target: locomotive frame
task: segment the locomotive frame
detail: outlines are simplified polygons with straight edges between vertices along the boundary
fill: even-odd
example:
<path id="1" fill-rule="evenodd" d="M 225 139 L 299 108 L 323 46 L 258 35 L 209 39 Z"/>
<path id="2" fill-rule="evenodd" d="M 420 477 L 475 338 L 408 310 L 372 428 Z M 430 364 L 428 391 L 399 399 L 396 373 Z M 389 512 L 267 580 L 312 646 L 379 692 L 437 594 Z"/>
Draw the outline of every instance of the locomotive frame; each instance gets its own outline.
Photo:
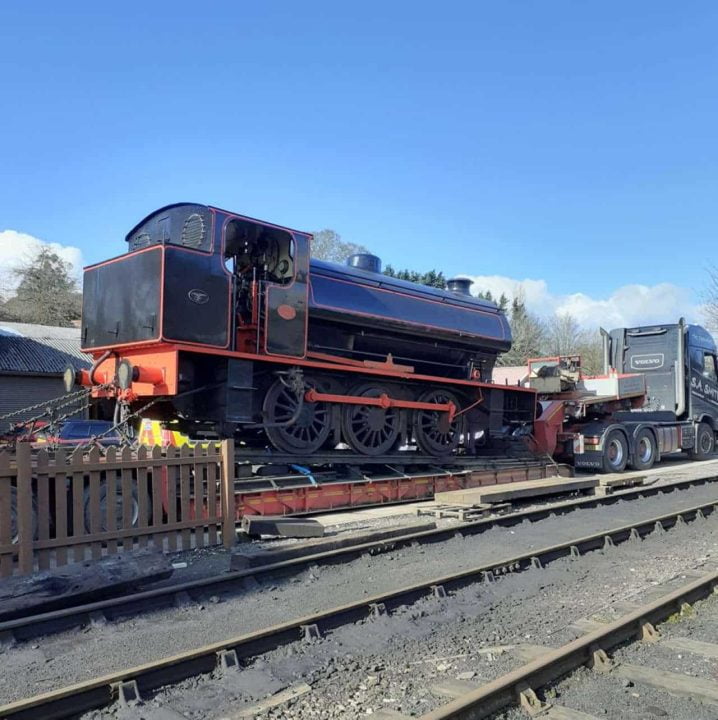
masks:
<path id="1" fill-rule="evenodd" d="M 83 300 L 82 345 L 96 360 L 90 372 L 74 373 L 72 379 L 93 387 L 95 397 L 114 397 L 127 414 L 153 398 L 147 417 L 178 421 L 185 431 L 210 430 L 220 436 L 235 436 L 248 445 L 269 443 L 282 452 L 306 455 L 325 447 L 346 446 L 360 456 L 384 455 L 403 447 L 428 457 L 471 451 L 531 427 L 536 412 L 536 393 L 530 389 L 492 385 L 488 380 L 497 355 L 511 345 L 507 322 L 495 305 L 465 295 L 430 289 L 381 276 L 361 267 L 347 268 L 310 260 L 310 234 L 203 205 L 178 203 L 152 213 L 128 233 L 129 253 L 86 268 Z"/>

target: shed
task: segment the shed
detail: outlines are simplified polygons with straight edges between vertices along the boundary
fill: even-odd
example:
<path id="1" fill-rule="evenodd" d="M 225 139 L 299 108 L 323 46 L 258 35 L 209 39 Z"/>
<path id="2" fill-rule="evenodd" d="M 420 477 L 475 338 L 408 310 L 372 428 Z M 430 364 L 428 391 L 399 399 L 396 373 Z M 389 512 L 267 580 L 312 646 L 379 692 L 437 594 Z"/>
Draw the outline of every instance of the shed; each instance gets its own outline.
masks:
<path id="1" fill-rule="evenodd" d="M 0 321 L 0 419 L 11 413 L 11 417 L 0 420 L 0 434 L 5 433 L 16 422 L 26 420 L 42 412 L 42 408 L 23 412 L 16 412 L 28 407 L 45 403 L 65 394 L 62 376 L 66 367 L 71 364 L 78 368 L 90 368 L 91 358 L 80 351 L 80 329 Z M 87 417 L 87 411 L 79 401 L 76 407 L 63 408 L 61 412 L 77 410 L 73 417 Z"/>

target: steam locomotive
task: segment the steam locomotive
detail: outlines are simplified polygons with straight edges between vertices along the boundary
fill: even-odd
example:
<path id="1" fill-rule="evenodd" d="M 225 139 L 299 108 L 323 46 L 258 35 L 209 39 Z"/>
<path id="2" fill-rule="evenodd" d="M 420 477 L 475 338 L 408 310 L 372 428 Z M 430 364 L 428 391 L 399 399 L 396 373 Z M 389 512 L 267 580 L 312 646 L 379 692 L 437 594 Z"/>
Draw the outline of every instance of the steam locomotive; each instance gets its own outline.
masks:
<path id="1" fill-rule="evenodd" d="M 470 296 L 468 279 L 452 279 L 445 291 L 384 276 L 379 258 L 364 253 L 350 257 L 346 266 L 310 259 L 311 235 L 209 206 L 179 202 L 154 211 L 127 234 L 128 253 L 84 269 L 82 349 L 95 357 L 91 371 L 68 371 L 65 385 L 92 385 L 94 396 L 115 398 L 124 416 L 143 407 L 145 417 L 176 422 L 192 436 L 201 430 L 222 437 L 234 437 L 249 446 L 271 446 L 282 453 L 305 456 L 323 449 L 342 449 L 360 456 L 384 456 L 400 449 L 431 457 L 473 450 L 534 421 L 535 392 L 519 388 L 490 385 L 491 372 L 498 355 L 512 346 L 507 318 L 495 304 Z"/>

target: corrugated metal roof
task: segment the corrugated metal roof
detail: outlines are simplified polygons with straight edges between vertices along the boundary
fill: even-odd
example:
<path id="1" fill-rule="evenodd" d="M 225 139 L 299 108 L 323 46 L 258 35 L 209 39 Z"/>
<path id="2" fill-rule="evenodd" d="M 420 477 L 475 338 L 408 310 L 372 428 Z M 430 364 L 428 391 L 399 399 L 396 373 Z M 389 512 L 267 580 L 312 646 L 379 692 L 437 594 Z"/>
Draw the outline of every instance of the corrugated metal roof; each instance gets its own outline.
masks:
<path id="1" fill-rule="evenodd" d="M 75 328 L 48 328 L 52 330 L 61 330 L 66 337 L 52 337 L 45 331 L 44 338 L 38 328 L 47 328 L 47 326 L 30 326 L 39 334 L 34 337 L 0 334 L 0 374 L 19 374 L 32 373 L 61 375 L 68 364 L 72 364 L 76 367 L 90 367 L 92 358 L 80 351 L 80 330 Z M 0 329 L 4 326 L 17 326 L 26 324 L 14 323 L 0 323 Z"/>
<path id="2" fill-rule="evenodd" d="M 48 338 L 55 339 L 77 340 L 79 343 L 80 331 L 79 327 L 63 327 L 17 322 L 9 322 L 0 320 L 0 335 L 20 336 L 37 339 L 44 339 Z"/>

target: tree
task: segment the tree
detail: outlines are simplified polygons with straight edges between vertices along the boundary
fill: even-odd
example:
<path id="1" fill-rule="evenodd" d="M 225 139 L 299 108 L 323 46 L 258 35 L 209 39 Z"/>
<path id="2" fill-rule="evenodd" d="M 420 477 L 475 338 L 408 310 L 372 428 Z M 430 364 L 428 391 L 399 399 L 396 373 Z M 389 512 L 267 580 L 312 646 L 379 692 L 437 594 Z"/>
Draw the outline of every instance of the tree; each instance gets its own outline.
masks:
<path id="1" fill-rule="evenodd" d="M 534 315 L 527 310 L 522 290 L 519 288 L 511 303 L 511 311 L 509 320 L 512 333 L 512 346 L 510 350 L 499 358 L 499 364 L 512 366 L 525 365 L 529 358 L 541 356 L 545 345 L 546 329 L 540 318 Z"/>
<path id="2" fill-rule="evenodd" d="M 494 302 L 501 310 L 505 311 L 508 309 L 509 303 L 508 297 L 503 292 L 497 300 L 494 296 L 489 289 L 485 291 L 480 291 L 477 293 L 477 297 L 484 299 L 490 302 Z"/>
<path id="3" fill-rule="evenodd" d="M 331 229 L 325 229 L 313 233 L 312 248 L 312 257 L 322 260 L 344 264 L 349 256 L 358 253 L 369 253 L 368 249 L 362 245 L 343 241 L 338 233 Z"/>
<path id="4" fill-rule="evenodd" d="M 406 269 L 400 270 L 396 270 L 389 264 L 384 270 L 385 275 L 399 279 L 442 289 L 446 289 L 446 278 L 442 271 L 431 270 L 427 272 L 422 273 L 415 271 Z"/>
<path id="5" fill-rule="evenodd" d="M 15 271 L 19 284 L 15 295 L 0 306 L 0 311 L 4 319 L 49 325 L 70 326 L 81 316 L 81 295 L 75 281 L 71 276 L 72 266 L 47 247 L 41 247 L 36 256 Z"/>
<path id="6" fill-rule="evenodd" d="M 601 338 L 597 330 L 592 331 L 581 328 L 576 319 L 569 313 L 557 313 L 548 321 L 546 331 L 546 342 L 544 354 L 551 356 L 566 355 L 581 355 L 583 373 L 589 375 L 600 374 L 603 370 L 603 355 Z"/>
<path id="7" fill-rule="evenodd" d="M 708 284 L 703 293 L 704 304 L 703 307 L 703 314 L 705 318 L 707 329 L 715 334 L 718 333 L 718 267 L 712 265 L 707 269 L 708 277 Z"/>

